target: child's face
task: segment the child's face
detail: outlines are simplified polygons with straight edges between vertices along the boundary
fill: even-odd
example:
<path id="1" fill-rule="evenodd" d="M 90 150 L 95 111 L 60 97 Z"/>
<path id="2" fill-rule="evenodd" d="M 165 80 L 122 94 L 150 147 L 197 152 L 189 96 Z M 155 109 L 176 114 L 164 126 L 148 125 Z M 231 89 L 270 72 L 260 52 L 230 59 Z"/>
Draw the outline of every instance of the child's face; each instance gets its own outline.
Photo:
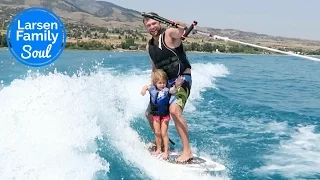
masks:
<path id="1" fill-rule="evenodd" d="M 160 80 L 158 80 L 156 84 L 156 87 L 161 90 L 165 88 L 166 86 L 166 81 L 162 79 Z"/>

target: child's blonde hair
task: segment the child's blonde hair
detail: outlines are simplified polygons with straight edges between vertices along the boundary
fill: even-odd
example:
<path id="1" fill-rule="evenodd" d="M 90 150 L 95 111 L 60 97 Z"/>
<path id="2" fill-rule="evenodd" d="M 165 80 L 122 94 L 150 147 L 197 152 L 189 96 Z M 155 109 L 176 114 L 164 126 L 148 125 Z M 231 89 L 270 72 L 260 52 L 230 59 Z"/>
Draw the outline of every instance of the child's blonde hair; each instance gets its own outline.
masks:
<path id="1" fill-rule="evenodd" d="M 151 76 L 152 80 L 152 84 L 154 85 L 160 80 L 165 80 L 167 83 L 168 79 L 167 74 L 161 69 L 157 69 L 156 71 L 152 73 L 152 78 Z"/>

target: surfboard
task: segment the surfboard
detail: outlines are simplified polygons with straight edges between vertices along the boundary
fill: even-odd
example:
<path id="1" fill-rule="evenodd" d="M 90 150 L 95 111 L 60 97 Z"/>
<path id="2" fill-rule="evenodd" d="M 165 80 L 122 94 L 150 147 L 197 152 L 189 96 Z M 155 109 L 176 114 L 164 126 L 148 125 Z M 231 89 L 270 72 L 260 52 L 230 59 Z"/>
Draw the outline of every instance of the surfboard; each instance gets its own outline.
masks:
<path id="1" fill-rule="evenodd" d="M 177 150 L 173 150 L 171 149 L 169 153 L 169 156 L 167 160 L 163 160 L 162 158 L 162 154 L 160 154 L 157 156 L 156 157 L 157 159 L 162 160 L 170 164 L 170 166 L 186 170 L 191 171 L 211 172 L 223 171 L 227 168 L 224 165 L 214 161 L 208 158 L 202 157 L 195 154 L 193 154 L 193 159 L 184 164 L 178 163 L 175 162 L 175 159 L 181 155 Z M 155 145 L 152 143 L 151 143 L 147 145 L 150 153 L 154 151 L 155 149 Z"/>

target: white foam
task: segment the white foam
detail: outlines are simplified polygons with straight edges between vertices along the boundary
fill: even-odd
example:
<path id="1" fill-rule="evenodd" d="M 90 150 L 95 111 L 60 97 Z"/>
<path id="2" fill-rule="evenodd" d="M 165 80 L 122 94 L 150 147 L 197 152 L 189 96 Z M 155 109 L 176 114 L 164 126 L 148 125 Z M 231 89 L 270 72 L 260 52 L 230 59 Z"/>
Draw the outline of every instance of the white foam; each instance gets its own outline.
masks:
<path id="1" fill-rule="evenodd" d="M 142 170 L 154 179 L 212 179 L 211 175 L 204 175 L 185 173 L 167 168 L 163 162 L 157 160 L 148 153 L 138 135 L 130 126 L 130 122 L 136 117 L 143 115 L 149 99 L 148 95 L 142 97 L 140 93 L 142 86 L 151 81 L 148 74 L 117 76 L 112 75 L 109 69 L 90 76 L 71 77 L 58 73 L 50 74 L 46 76 L 33 74 L 24 80 L 14 80 L 10 86 L 3 88 L 0 92 L 1 103 L 0 108 L 0 155 L 0 179 L 91 179 L 96 171 L 103 170 L 109 171 L 108 163 L 95 153 L 97 149 L 94 142 L 96 137 L 106 136 L 113 146 L 118 149 L 126 160 Z M 225 66 L 210 64 L 193 64 L 193 89 L 191 93 L 191 101 L 186 105 L 192 106 L 192 102 L 196 97 L 200 97 L 200 91 L 207 87 L 214 87 L 214 78 L 223 76 L 228 73 Z M 229 179 L 225 175 L 220 179 Z"/>
<path id="2" fill-rule="evenodd" d="M 87 78 L 78 79 L 58 74 L 47 76 L 41 76 L 34 79 L 18 80 L 13 81 L 11 85 L 2 89 L 0 93 L 1 104 L 0 105 L 0 168 L 0 179 L 45 179 L 49 180 L 64 179 L 91 179 L 96 171 L 100 170 L 104 170 L 108 171 L 108 163 L 95 154 L 96 148 L 94 142 L 95 137 L 100 136 L 101 132 L 96 123 L 92 109 L 96 106 L 90 102 L 88 86 L 86 83 Z"/>
<path id="3" fill-rule="evenodd" d="M 290 140 L 282 140 L 280 143 L 279 149 L 275 149 L 273 154 L 264 157 L 266 165 L 262 167 L 254 170 L 256 173 L 262 176 L 269 174 L 280 173 L 284 176 L 290 179 L 300 178 L 306 176 L 306 177 L 313 176 L 317 174 L 319 175 L 320 169 L 320 147 L 318 142 L 320 142 L 320 134 L 314 132 L 315 126 L 309 125 L 311 126 L 300 127 L 292 134 Z M 283 128 L 280 128 L 280 131 L 283 131 Z"/>
<path id="4" fill-rule="evenodd" d="M 229 74 L 228 70 L 225 66 L 221 64 L 206 63 L 204 64 L 202 63 L 192 64 L 192 72 L 193 84 L 190 96 L 190 100 L 193 100 L 201 98 L 200 93 L 206 90 L 204 89 L 207 88 L 217 88 L 214 83 L 216 79 L 220 77 L 224 77 Z"/>
<path id="5" fill-rule="evenodd" d="M 150 74 L 141 74 L 143 75 L 125 76 L 118 79 L 117 86 L 113 86 L 119 94 L 127 94 L 134 93 L 138 95 L 126 96 L 121 95 L 123 114 L 115 113 L 113 118 L 117 119 L 121 119 L 124 121 L 115 121 L 111 120 L 104 128 L 108 133 L 113 135 L 111 138 L 115 146 L 120 150 L 121 150 L 125 159 L 142 169 L 154 179 L 162 179 L 166 180 L 173 179 L 212 179 L 213 177 L 209 175 L 201 175 L 177 170 L 173 170 L 165 165 L 165 163 L 157 160 L 149 154 L 145 148 L 145 144 L 140 141 L 137 133 L 130 128 L 128 123 L 124 122 L 133 120 L 133 117 L 139 116 L 143 116 L 149 99 L 149 95 L 141 96 L 140 93 L 142 87 L 150 82 Z M 199 64 L 193 65 L 193 90 L 191 94 L 191 101 L 186 105 L 192 106 L 192 102 L 196 96 L 200 97 L 199 91 L 205 88 L 209 87 L 213 88 L 215 77 L 221 77 L 228 73 L 227 69 L 221 65 L 215 65 L 211 63 L 206 64 Z M 229 179 L 225 176 L 222 176 L 221 179 Z M 202 81 L 205 77 L 206 81 Z M 114 128 L 107 128 L 111 126 Z"/>

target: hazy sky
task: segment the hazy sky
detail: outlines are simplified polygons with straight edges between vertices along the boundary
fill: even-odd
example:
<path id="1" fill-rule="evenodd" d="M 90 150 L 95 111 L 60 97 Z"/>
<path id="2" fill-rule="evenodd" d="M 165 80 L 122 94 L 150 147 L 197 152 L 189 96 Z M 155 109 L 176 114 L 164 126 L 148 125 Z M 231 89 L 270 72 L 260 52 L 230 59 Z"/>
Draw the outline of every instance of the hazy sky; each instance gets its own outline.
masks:
<path id="1" fill-rule="evenodd" d="M 194 20 L 198 21 L 198 26 L 206 26 L 216 28 L 229 28 L 272 35 L 277 35 L 287 37 L 293 37 L 309 39 L 320 40 L 320 0 L 190 0 L 186 1 L 178 0 L 105 0 L 124 7 L 142 12 L 148 12 L 152 11 L 157 13 L 160 15 L 169 19 L 182 21 L 189 24 Z M 180 7 L 184 4 L 184 8 Z"/>

